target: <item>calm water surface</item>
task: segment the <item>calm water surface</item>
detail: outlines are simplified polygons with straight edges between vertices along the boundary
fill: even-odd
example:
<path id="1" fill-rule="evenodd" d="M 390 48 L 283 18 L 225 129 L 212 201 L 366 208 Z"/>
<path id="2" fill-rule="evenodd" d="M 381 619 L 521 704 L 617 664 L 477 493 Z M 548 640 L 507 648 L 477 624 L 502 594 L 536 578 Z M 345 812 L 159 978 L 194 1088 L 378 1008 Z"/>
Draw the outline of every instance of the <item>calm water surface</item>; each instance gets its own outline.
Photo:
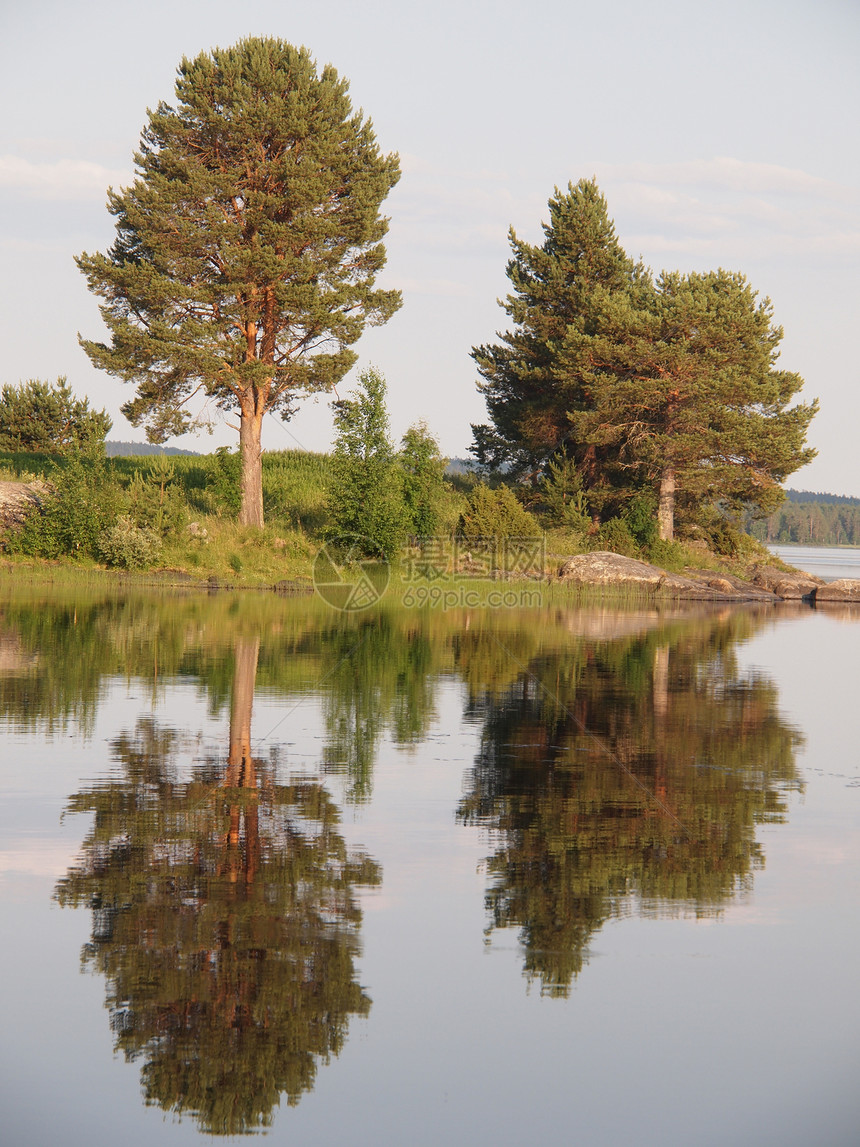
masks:
<path id="1" fill-rule="evenodd" d="M 385 610 L 348 619 L 318 603 L 251 595 L 36 595 L 0 586 L 0 770 L 3 828 L 0 850 L 3 1142 L 12 1145 L 188 1142 L 258 1131 L 280 1144 L 718 1144 L 846 1145 L 856 1142 L 860 1001 L 857 982 L 860 893 L 860 767 L 856 715 L 860 659 L 860 609 L 800 607 L 624 611 L 556 604 L 528 612 Z"/>
<path id="2" fill-rule="evenodd" d="M 844 578 L 860 579 L 860 547 L 837 547 L 771 544 L 768 548 L 785 562 L 807 572 L 831 581 Z"/>

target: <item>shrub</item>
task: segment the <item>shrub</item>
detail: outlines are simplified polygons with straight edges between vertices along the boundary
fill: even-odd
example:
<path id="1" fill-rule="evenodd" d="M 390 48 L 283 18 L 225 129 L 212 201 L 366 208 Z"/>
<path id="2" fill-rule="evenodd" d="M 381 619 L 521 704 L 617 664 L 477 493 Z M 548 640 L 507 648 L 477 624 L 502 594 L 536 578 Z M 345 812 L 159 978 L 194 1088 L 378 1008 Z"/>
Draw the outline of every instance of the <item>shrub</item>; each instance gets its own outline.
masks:
<path id="1" fill-rule="evenodd" d="M 623 513 L 622 518 L 636 544 L 643 548 L 649 547 L 658 538 L 657 502 L 654 494 L 649 491 L 643 491 L 633 496 L 627 505 Z"/>
<path id="2" fill-rule="evenodd" d="M 666 540 L 655 537 L 647 548 L 648 560 L 653 564 L 669 571 L 678 572 L 688 563 L 688 555 L 683 545 L 679 542 Z"/>
<path id="3" fill-rule="evenodd" d="M 592 550 L 606 550 L 630 557 L 637 556 L 638 548 L 635 540 L 626 522 L 621 518 L 613 518 L 602 525 L 592 541 Z"/>
<path id="4" fill-rule="evenodd" d="M 106 564 L 115 568 L 138 570 L 152 566 L 160 556 L 161 542 L 157 534 L 151 529 L 139 526 L 127 516 L 120 516 L 114 525 L 106 529 L 99 540 L 98 547 L 99 555 Z"/>
<path id="5" fill-rule="evenodd" d="M 84 556 L 98 559 L 100 555 L 100 542 L 105 531 L 115 523 L 121 496 L 120 489 L 108 471 L 104 458 L 93 455 L 77 455 L 65 466 L 56 466 L 51 474 L 52 493 L 45 497 L 40 511 L 29 513 L 20 530 L 9 538 L 10 550 L 51 560 L 61 556 Z"/>
<path id="6" fill-rule="evenodd" d="M 586 498 L 581 486 L 581 477 L 574 461 L 566 458 L 550 461 L 540 484 L 541 507 L 549 525 L 565 528 L 578 535 L 586 535 L 591 525 L 591 521 Z"/>
<path id="7" fill-rule="evenodd" d="M 184 525 L 186 517 L 185 501 L 175 483 L 175 464 L 164 455 L 154 455 L 145 471 L 135 471 L 127 491 L 128 512 L 137 525 L 154 531 L 159 537 L 164 538 L 178 531 Z"/>
<path id="8" fill-rule="evenodd" d="M 241 460 L 238 452 L 231 453 L 229 447 L 223 446 L 216 449 L 213 456 L 213 464 L 207 475 L 207 487 L 212 493 L 217 510 L 232 517 L 238 514 L 241 504 Z"/>
<path id="9" fill-rule="evenodd" d="M 467 506 L 460 518 L 457 533 L 467 541 L 476 541 L 481 539 L 532 538 L 540 537 L 541 531 L 536 519 L 522 507 L 511 488 L 505 485 L 492 489 L 484 483 L 477 484 L 469 497 Z"/>

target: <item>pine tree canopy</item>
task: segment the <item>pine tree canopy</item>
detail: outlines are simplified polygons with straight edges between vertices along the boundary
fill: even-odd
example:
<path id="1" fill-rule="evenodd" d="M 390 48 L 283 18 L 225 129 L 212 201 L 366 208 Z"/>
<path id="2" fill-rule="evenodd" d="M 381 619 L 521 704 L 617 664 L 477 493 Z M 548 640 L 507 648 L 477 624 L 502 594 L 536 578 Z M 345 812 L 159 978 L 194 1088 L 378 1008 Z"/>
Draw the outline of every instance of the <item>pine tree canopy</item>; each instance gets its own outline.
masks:
<path id="1" fill-rule="evenodd" d="M 400 306 L 399 291 L 374 289 L 376 274 L 384 267 L 387 220 L 378 212 L 400 175 L 397 155 L 381 155 L 370 121 L 352 110 L 346 81 L 329 65 L 319 72 L 308 51 L 275 39 L 252 38 L 180 63 L 174 107 L 162 102 L 149 116 L 135 160 L 138 175 L 130 188 L 109 191 L 108 207 L 116 219 L 117 240 L 106 254 L 83 254 L 76 260 L 92 291 L 103 300 L 100 310 L 111 334 L 110 344 L 80 339 L 92 363 L 137 386 L 137 395 L 122 408 L 134 425 L 144 423 L 153 442 L 189 429 L 188 398 L 201 392 L 226 410 L 239 413 L 243 469 L 241 522 L 262 524 L 260 421 L 270 409 L 288 419 L 299 395 L 330 390 L 356 361 L 351 348 L 367 324 L 383 324 Z"/>
<path id="2" fill-rule="evenodd" d="M 604 200 L 593 181 L 582 181 L 549 201 L 550 217 L 542 247 L 533 247 L 510 235 L 514 254 L 506 271 L 515 289 L 503 305 L 516 326 L 496 344 L 473 349 L 492 424 L 475 427 L 474 454 L 486 466 L 510 465 L 518 472 L 546 473 L 552 459 L 574 460 L 591 510 L 606 517 L 644 489 L 652 491 L 659 506 L 660 536 L 671 540 L 678 511 L 689 524 L 713 505 L 769 512 L 784 497 L 779 483 L 815 456 L 804 440 L 818 403 L 789 405 L 804 383 L 799 375 L 776 368 L 782 329 L 774 325 L 770 300 L 760 299 L 742 274 L 724 271 L 687 274 L 665 272 L 655 281 L 644 267 L 629 260 L 618 243 Z"/>
<path id="3" fill-rule="evenodd" d="M 112 424 L 107 412 L 91 410 L 88 399 L 76 399 L 65 377 L 60 376 L 54 384 L 34 379 L 16 386 L 4 385 L 0 391 L 0 449 L 8 451 L 41 452 L 59 454 L 95 448 L 103 451 L 105 438 Z"/>

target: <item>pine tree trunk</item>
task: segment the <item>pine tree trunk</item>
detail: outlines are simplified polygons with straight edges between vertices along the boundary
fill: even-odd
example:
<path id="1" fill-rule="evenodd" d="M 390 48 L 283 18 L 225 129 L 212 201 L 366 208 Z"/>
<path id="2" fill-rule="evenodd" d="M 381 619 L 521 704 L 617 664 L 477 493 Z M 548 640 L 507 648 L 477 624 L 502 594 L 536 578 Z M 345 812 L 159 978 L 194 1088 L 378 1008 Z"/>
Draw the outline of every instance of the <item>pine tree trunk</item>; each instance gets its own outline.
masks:
<path id="1" fill-rule="evenodd" d="M 659 537 L 663 540 L 672 541 L 674 537 L 675 478 L 674 466 L 669 465 L 662 471 L 659 490 L 658 517 Z"/>
<path id="2" fill-rule="evenodd" d="M 244 808 L 238 803 L 231 806 L 226 844 L 228 848 L 226 874 L 230 882 L 237 883 L 242 873 L 247 884 L 252 883 L 260 862 L 259 847 L 258 808 L 256 800 L 247 799 L 258 786 L 251 745 L 251 724 L 256 674 L 259 650 L 259 637 L 251 641 L 244 639 L 237 641 L 234 654 L 234 672 L 230 721 L 228 764 L 223 783 L 229 788 L 246 790 Z M 244 855 L 241 850 L 242 838 L 241 828 L 244 813 L 245 842 Z"/>
<path id="3" fill-rule="evenodd" d="M 234 672 L 231 705 L 228 763 L 230 774 L 229 785 L 237 787 L 245 783 L 242 778 L 242 766 L 251 757 L 251 724 L 256 674 L 259 650 L 259 638 L 237 640 L 234 653 Z"/>
<path id="4" fill-rule="evenodd" d="M 239 516 L 239 525 L 264 526 L 263 509 L 261 444 L 262 412 L 257 409 L 252 395 L 247 403 L 242 404 L 240 419 L 241 502 Z"/>

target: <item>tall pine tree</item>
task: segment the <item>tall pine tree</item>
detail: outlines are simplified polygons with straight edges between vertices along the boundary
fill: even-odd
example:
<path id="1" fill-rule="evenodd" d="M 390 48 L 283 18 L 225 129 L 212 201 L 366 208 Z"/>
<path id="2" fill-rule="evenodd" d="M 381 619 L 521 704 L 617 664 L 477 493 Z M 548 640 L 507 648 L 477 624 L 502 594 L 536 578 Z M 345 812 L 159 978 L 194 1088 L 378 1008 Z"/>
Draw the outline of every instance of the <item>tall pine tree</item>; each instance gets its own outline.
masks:
<path id="1" fill-rule="evenodd" d="M 472 356 L 484 381 L 479 385 L 486 399 L 491 425 L 473 426 L 475 441 L 472 449 L 481 464 L 494 468 L 505 465 L 520 473 L 538 470 L 553 454 L 573 455 L 578 448 L 571 436 L 570 411 L 583 408 L 589 401 L 581 372 L 559 363 L 559 350 L 570 331 L 587 338 L 597 329 L 606 297 L 628 292 L 636 282 L 637 270 L 618 242 L 605 200 L 594 180 L 584 180 L 562 192 L 557 189 L 548 203 L 550 222 L 543 225 L 544 243 L 538 247 L 519 239 L 511 227 L 509 239 L 513 254 L 505 269 L 513 288 L 503 305 L 515 328 L 499 336 L 502 342 L 473 348 Z M 593 459 L 580 457 L 586 468 L 594 469 Z"/>
<path id="2" fill-rule="evenodd" d="M 574 465 L 590 511 L 606 519 L 639 493 L 658 502 L 659 536 L 671 541 L 679 512 L 688 524 L 714 516 L 716 507 L 770 512 L 783 498 L 780 482 L 815 456 L 804 440 L 818 403 L 789 405 L 803 384 L 800 376 L 776 367 L 783 330 L 774 324 L 770 300 L 760 300 L 742 274 L 722 271 L 698 274 L 663 273 L 656 283 L 641 264 L 632 264 L 620 247 L 604 201 L 593 181 L 582 181 L 549 201 L 550 219 L 541 248 L 522 243 L 511 231 L 513 254 L 506 271 L 515 289 L 504 304 L 516 327 L 498 344 L 473 348 L 492 424 L 475 428 L 474 452 L 489 467 L 509 466 L 516 475 Z"/>
<path id="3" fill-rule="evenodd" d="M 573 369 L 583 377 L 590 399 L 588 406 L 569 415 L 574 437 L 613 458 L 615 487 L 651 487 L 657 500 L 660 538 L 672 540 L 678 513 L 690 524 L 714 506 L 768 513 L 784 499 L 780 482 L 816 455 L 804 442 L 818 403 L 788 405 L 803 385 L 800 375 L 776 368 L 783 330 L 773 324 L 770 300 L 760 300 L 743 275 L 721 270 L 707 273 L 663 273 L 652 291 L 641 295 L 637 306 L 621 295 L 607 301 L 597 331 L 586 339 L 570 331 L 559 355 L 559 367 Z"/>
<path id="4" fill-rule="evenodd" d="M 239 417 L 242 471 L 240 523 L 262 525 L 261 423 L 268 410 L 290 418 L 298 395 L 330 390 L 356 361 L 351 347 L 367 324 L 383 324 L 400 305 L 400 292 L 374 289 L 375 277 L 384 264 L 387 223 L 378 210 L 400 175 L 397 155 L 381 155 L 370 121 L 352 110 L 346 81 L 329 65 L 319 72 L 308 51 L 275 39 L 251 38 L 180 63 L 174 108 L 163 102 L 150 114 L 135 161 L 139 174 L 130 188 L 109 192 L 109 209 L 116 218 L 117 239 L 106 255 L 84 253 L 76 260 L 92 291 L 104 300 L 100 310 L 111 334 L 111 344 L 80 340 L 94 365 L 137 385 L 137 396 L 122 408 L 134 425 L 145 423 L 152 442 L 188 429 L 187 399 L 200 392 Z"/>

